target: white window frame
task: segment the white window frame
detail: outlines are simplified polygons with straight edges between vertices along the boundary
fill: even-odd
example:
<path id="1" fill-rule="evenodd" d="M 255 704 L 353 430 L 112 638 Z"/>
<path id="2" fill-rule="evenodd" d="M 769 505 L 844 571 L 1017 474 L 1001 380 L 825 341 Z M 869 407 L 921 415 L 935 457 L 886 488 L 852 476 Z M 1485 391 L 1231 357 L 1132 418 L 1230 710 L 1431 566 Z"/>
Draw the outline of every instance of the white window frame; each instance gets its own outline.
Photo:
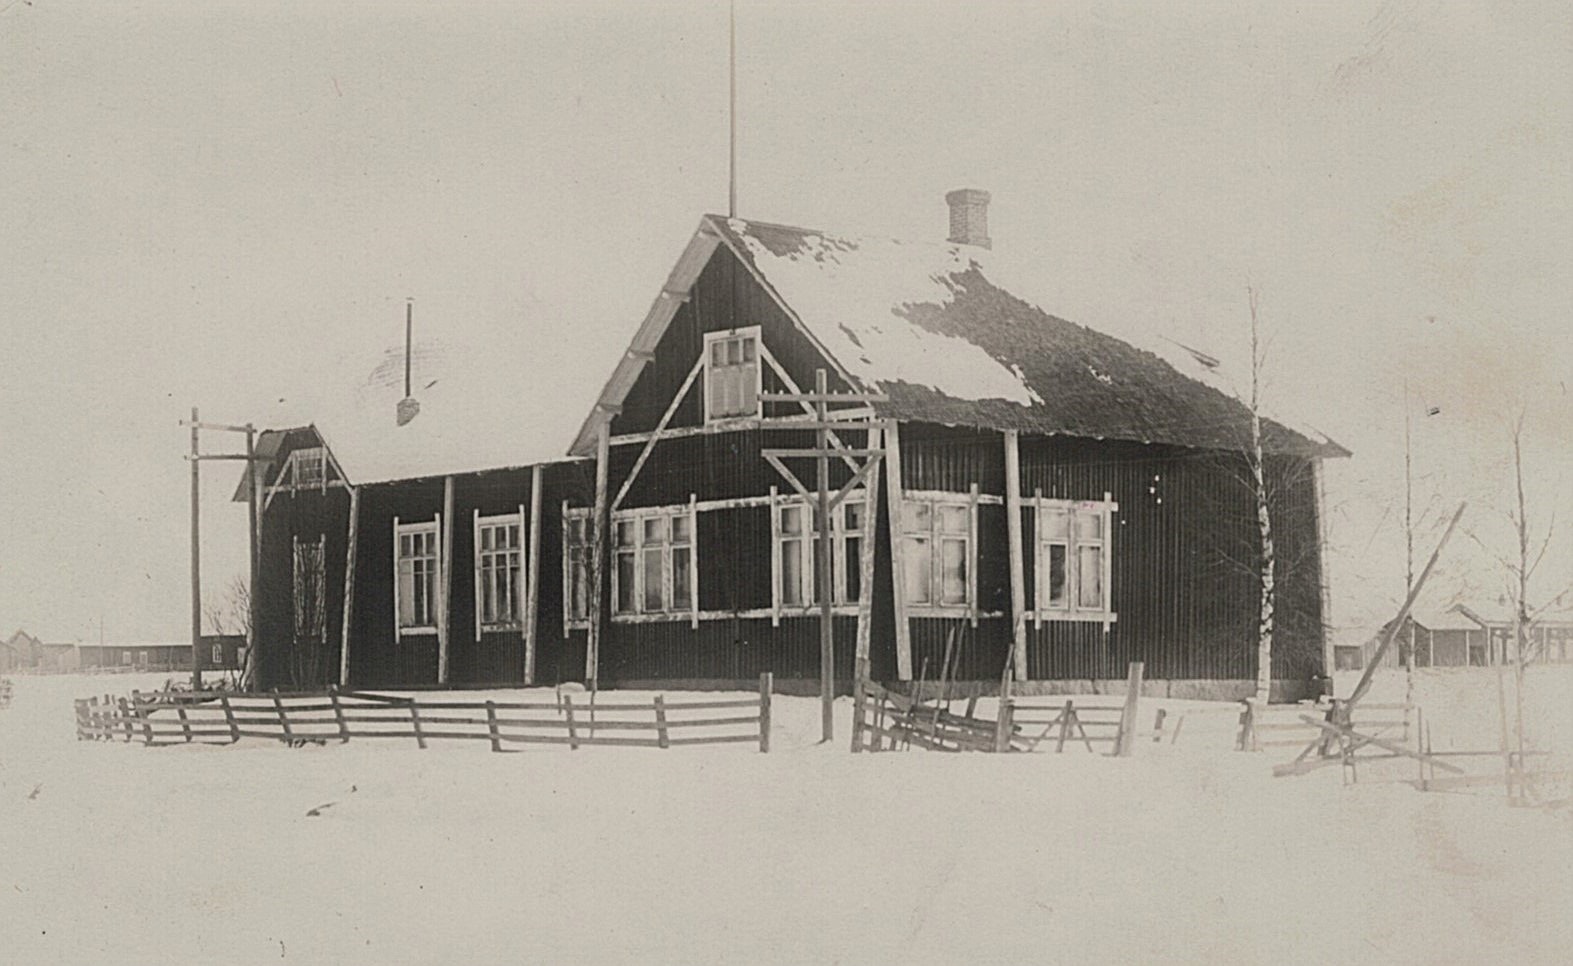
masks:
<path id="1" fill-rule="evenodd" d="M 1039 628 L 1043 621 L 1087 621 L 1111 623 L 1117 619 L 1112 600 L 1113 525 L 1118 506 L 1106 493 L 1103 500 L 1079 500 L 1051 499 L 1035 494 L 1032 500 L 1034 533 L 1033 539 L 1035 571 L 1034 610 L 1028 615 Z M 1101 599 L 1096 605 L 1083 605 L 1080 598 L 1081 586 L 1080 548 L 1096 546 L 1101 550 L 1099 580 Z M 1050 606 L 1048 599 L 1049 551 L 1054 546 L 1065 546 L 1066 572 L 1064 605 Z M 1099 537 L 1082 537 L 1077 525 L 1077 515 L 1091 513 L 1100 516 Z M 1045 522 L 1049 512 L 1066 513 L 1068 523 L 1066 537 L 1051 536 Z"/>
<path id="2" fill-rule="evenodd" d="M 818 506 L 798 495 L 774 498 L 772 502 L 772 614 L 796 616 L 818 613 L 817 544 L 819 529 L 815 526 Z M 851 492 L 831 513 L 832 589 L 832 612 L 841 615 L 855 614 L 860 600 L 849 596 L 848 581 L 849 567 L 861 567 L 861 559 L 849 559 L 847 539 L 862 540 L 865 536 L 863 527 L 849 528 L 846 522 L 847 505 L 861 505 L 866 513 L 869 502 L 867 490 L 860 488 Z M 801 541 L 803 560 L 799 573 L 798 603 L 787 603 L 784 566 L 785 544 Z M 800 510 L 805 524 L 799 534 L 788 535 L 782 518 L 788 510 Z M 860 595 L 868 593 L 868 587 L 859 587 Z"/>
<path id="3" fill-rule="evenodd" d="M 764 347 L 761 326 L 755 325 L 705 333 L 703 343 L 702 371 L 704 419 L 706 425 L 756 419 L 762 417 L 763 405 L 760 396 L 763 390 Z M 750 338 L 753 344 L 754 392 L 754 412 L 717 415 L 713 415 L 711 393 L 712 377 L 712 347 L 715 343 L 740 338 Z"/>
<path id="4" fill-rule="evenodd" d="M 590 597 L 594 594 L 592 576 L 592 564 L 594 539 L 591 508 L 572 508 L 565 500 L 562 506 L 562 597 L 564 637 L 572 630 L 589 628 Z M 583 615 L 574 614 L 573 573 L 576 566 L 583 569 L 583 584 L 586 590 L 586 609 Z M 583 521 L 583 539 L 576 543 L 571 540 L 573 521 Z M 579 558 L 576 563 L 574 552 L 579 549 Z"/>
<path id="5" fill-rule="evenodd" d="M 613 622 L 628 623 L 643 620 L 668 620 L 687 619 L 696 627 L 699 618 L 698 599 L 697 505 L 692 499 L 688 504 L 621 510 L 612 513 L 608 556 L 611 579 L 611 609 Z M 661 586 L 659 607 L 650 607 L 647 598 L 646 553 L 660 547 Z M 678 550 L 688 550 L 689 584 L 684 599 L 678 599 L 675 579 L 674 560 Z M 632 609 L 623 609 L 620 558 L 624 555 L 633 555 Z M 662 520 L 663 537 L 647 545 L 647 521 Z M 634 542 L 629 545 L 619 544 L 620 525 L 630 525 Z M 681 540 L 677 539 L 675 525 L 679 520 L 687 525 L 687 537 Z"/>
<path id="6" fill-rule="evenodd" d="M 927 540 L 929 601 L 916 603 L 908 596 L 906 607 L 910 616 L 921 617 L 967 618 L 975 621 L 978 616 L 978 497 L 976 493 L 950 493 L 928 492 L 918 495 L 909 491 L 902 496 L 899 537 L 902 542 L 903 569 L 893 575 L 896 580 L 906 580 L 905 565 L 913 551 L 908 539 L 919 538 Z M 965 540 L 964 557 L 967 569 L 963 601 L 944 602 L 944 568 L 943 541 Z M 965 534 L 941 530 L 941 509 L 963 511 L 967 523 Z M 928 526 L 917 528 L 915 507 L 928 507 Z"/>
<path id="7" fill-rule="evenodd" d="M 442 555 L 442 517 L 439 512 L 432 520 L 413 523 L 404 523 L 396 516 L 393 522 L 394 541 L 393 548 L 393 605 L 395 636 L 435 634 L 442 617 L 443 604 L 441 591 Z M 434 589 L 429 595 L 428 617 L 431 623 L 404 625 L 402 621 L 402 606 L 400 570 L 404 559 L 402 553 L 401 536 L 414 535 L 431 534 L 433 550 L 431 556 L 434 578 Z"/>
<path id="8" fill-rule="evenodd" d="M 224 649 L 221 643 L 212 644 L 211 659 L 213 666 L 222 666 L 224 662 Z"/>
<path id="9" fill-rule="evenodd" d="M 123 650 L 121 654 L 121 662 L 122 666 L 131 666 L 133 662 L 132 659 L 132 651 L 128 650 Z"/>
<path id="10" fill-rule="evenodd" d="M 526 571 L 526 550 L 524 542 L 526 536 L 525 509 L 521 504 L 515 513 L 481 516 L 478 509 L 472 514 L 472 567 L 474 591 L 475 639 L 479 641 L 483 632 L 518 630 L 522 628 L 525 605 L 524 575 Z M 512 556 L 510 585 L 511 589 L 512 617 L 507 620 L 485 620 L 484 599 L 488 575 L 500 568 L 486 568 L 487 558 L 500 556 Z M 483 535 L 488 530 L 507 530 L 511 528 L 516 531 L 512 542 L 507 548 L 483 550 Z"/>

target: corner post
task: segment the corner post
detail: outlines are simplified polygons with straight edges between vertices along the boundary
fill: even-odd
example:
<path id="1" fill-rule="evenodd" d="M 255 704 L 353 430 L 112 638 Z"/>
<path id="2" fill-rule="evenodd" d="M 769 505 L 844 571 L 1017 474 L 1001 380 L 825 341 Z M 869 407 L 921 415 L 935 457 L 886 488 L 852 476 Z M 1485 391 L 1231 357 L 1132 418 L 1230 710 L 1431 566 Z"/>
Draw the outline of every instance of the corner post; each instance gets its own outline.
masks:
<path id="1" fill-rule="evenodd" d="M 543 470 L 539 463 L 532 468 L 528 548 L 526 596 L 523 631 L 525 652 L 523 674 L 524 685 L 534 684 L 535 671 L 539 594 L 539 565 Z"/>
<path id="2" fill-rule="evenodd" d="M 908 681 L 912 680 L 912 659 L 910 625 L 904 588 L 903 517 L 904 510 L 899 423 L 893 420 L 884 429 L 885 473 L 890 531 L 890 544 L 893 575 L 893 600 L 896 643 L 897 675 L 900 680 Z"/>
<path id="3" fill-rule="evenodd" d="M 1012 429 L 1004 432 L 1006 500 L 1012 628 L 1012 660 L 1016 680 L 1026 680 L 1028 676 L 1024 581 L 1021 483 L 1020 478 L 1019 431 Z"/>
<path id="4" fill-rule="evenodd" d="M 593 539 L 591 559 L 592 569 L 592 591 L 589 603 L 589 621 L 586 656 L 586 682 L 593 692 L 598 689 L 599 652 L 602 633 L 602 601 L 605 587 L 606 547 L 609 538 L 607 514 L 607 499 L 611 414 L 603 412 L 597 438 L 594 506 L 590 528 Z"/>
<path id="5" fill-rule="evenodd" d="M 441 542 L 440 559 L 440 611 L 438 629 L 438 658 L 437 683 L 448 684 L 451 633 L 453 553 L 453 536 L 455 497 L 455 482 L 452 474 L 444 477 L 444 507 L 439 538 Z"/>

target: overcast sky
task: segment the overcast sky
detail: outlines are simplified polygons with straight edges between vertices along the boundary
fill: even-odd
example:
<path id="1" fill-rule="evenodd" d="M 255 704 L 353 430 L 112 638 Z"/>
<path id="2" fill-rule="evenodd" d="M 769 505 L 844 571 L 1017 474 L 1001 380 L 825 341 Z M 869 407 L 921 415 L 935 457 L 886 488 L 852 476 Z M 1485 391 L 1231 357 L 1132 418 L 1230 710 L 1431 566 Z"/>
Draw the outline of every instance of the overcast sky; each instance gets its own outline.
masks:
<path id="1" fill-rule="evenodd" d="M 0 2 L 0 634 L 20 625 L 48 639 L 133 639 L 183 639 L 188 627 L 187 438 L 177 422 L 194 404 L 215 421 L 265 421 L 277 399 L 296 401 L 364 373 L 361 362 L 402 337 L 403 299 L 413 295 L 420 329 L 497 332 L 500 363 L 516 368 L 520 435 L 566 444 L 703 212 L 725 210 L 727 191 L 726 2 L 636 3 Z M 1542 532 L 1559 504 L 1558 537 L 1538 579 L 1544 596 L 1573 580 L 1572 336 L 1573 31 L 1563 3 L 1210 4 L 738 3 L 741 216 L 863 234 L 943 239 L 945 190 L 966 185 L 991 190 L 994 246 L 1032 256 L 1064 301 L 1044 308 L 1078 321 L 1173 335 L 1239 364 L 1247 335 L 1246 284 L 1261 291 L 1272 404 L 1309 420 L 1356 453 L 1329 469 L 1335 619 L 1348 635 L 1394 606 L 1403 590 L 1402 474 L 1403 384 L 1411 386 L 1418 501 L 1430 529 L 1459 498 L 1475 501 L 1446 573 L 1447 594 L 1466 583 L 1493 599 L 1502 588 L 1510 414 L 1526 404 L 1531 520 Z M 244 566 L 244 511 L 225 502 L 236 481 L 233 463 L 204 467 L 205 582 L 217 586 Z"/>

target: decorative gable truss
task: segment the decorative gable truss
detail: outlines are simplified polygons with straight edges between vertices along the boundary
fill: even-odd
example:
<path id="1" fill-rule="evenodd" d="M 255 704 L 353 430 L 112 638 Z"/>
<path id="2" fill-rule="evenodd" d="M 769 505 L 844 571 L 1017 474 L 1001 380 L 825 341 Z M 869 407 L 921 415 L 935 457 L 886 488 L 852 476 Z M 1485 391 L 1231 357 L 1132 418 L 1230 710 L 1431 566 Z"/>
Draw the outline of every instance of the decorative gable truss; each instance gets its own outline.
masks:
<path id="1" fill-rule="evenodd" d="M 292 496 L 297 493 L 312 492 L 324 493 L 331 488 L 346 487 L 347 482 L 341 467 L 326 447 L 320 445 L 293 449 L 288 455 L 274 480 L 265 489 L 263 508 L 264 513 L 278 493 L 286 493 Z"/>

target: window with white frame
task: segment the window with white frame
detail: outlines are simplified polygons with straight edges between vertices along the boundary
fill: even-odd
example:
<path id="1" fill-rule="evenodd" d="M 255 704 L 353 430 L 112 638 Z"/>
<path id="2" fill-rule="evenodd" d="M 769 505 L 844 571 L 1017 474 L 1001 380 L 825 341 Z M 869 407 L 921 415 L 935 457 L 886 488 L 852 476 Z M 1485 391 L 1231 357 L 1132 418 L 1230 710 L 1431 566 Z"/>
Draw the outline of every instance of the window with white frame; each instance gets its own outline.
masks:
<path id="1" fill-rule="evenodd" d="M 435 632 L 439 613 L 439 587 L 440 547 L 439 543 L 440 517 L 436 521 L 408 524 L 402 524 L 395 520 L 396 568 L 395 596 L 399 630 Z"/>
<path id="2" fill-rule="evenodd" d="M 1114 504 L 1108 501 L 1076 501 L 1037 499 L 1034 503 L 1037 530 L 1036 587 L 1036 611 L 1039 619 L 1107 619 L 1111 617 L 1109 536 Z"/>
<path id="3" fill-rule="evenodd" d="M 564 551 L 563 556 L 564 629 L 588 626 L 591 590 L 591 573 L 592 543 L 590 531 L 590 510 L 586 508 L 570 509 L 565 504 L 563 510 Z"/>
<path id="4" fill-rule="evenodd" d="M 907 605 L 916 610 L 969 611 L 976 597 L 976 584 L 973 549 L 975 516 L 968 496 L 959 494 L 954 498 L 930 497 L 905 499 L 902 515 L 902 577 Z"/>
<path id="5" fill-rule="evenodd" d="M 473 522 L 476 625 L 478 630 L 513 628 L 519 626 L 523 609 L 522 590 L 522 557 L 523 507 L 517 513 L 484 517 L 476 514 Z"/>
<path id="6" fill-rule="evenodd" d="M 211 655 L 212 664 L 216 666 L 224 664 L 223 646 L 220 644 L 213 644 Z"/>
<path id="7" fill-rule="evenodd" d="M 128 666 L 132 664 L 132 652 L 128 650 L 122 652 L 121 657 L 121 664 Z"/>
<path id="8" fill-rule="evenodd" d="M 706 421 L 758 415 L 761 372 L 759 357 L 760 328 L 756 326 L 706 334 L 704 364 Z"/>
<path id="9" fill-rule="evenodd" d="M 295 640 L 321 641 L 325 639 L 326 621 L 325 536 L 320 536 L 315 540 L 303 540 L 298 536 L 293 537 L 292 570 L 292 607 Z"/>
<path id="10" fill-rule="evenodd" d="M 326 483 L 326 450 L 322 447 L 308 447 L 295 450 L 291 453 L 290 459 L 292 476 L 291 481 L 296 488 L 321 487 Z"/>
<path id="11" fill-rule="evenodd" d="M 144 650 L 138 652 L 138 657 L 137 664 L 140 666 L 145 667 L 149 666 L 148 652 Z"/>
<path id="12" fill-rule="evenodd" d="M 696 609 L 694 534 L 694 510 L 689 506 L 623 511 L 614 514 L 612 521 L 614 565 L 612 569 L 614 616 L 645 615 L 691 615 Z"/>
<path id="13" fill-rule="evenodd" d="M 810 608 L 819 602 L 817 570 L 817 509 L 801 499 L 783 501 L 776 506 L 775 541 L 776 604 L 779 609 Z M 831 550 L 832 604 L 837 605 L 856 604 L 861 596 L 861 556 L 865 504 L 860 491 L 847 499 L 831 513 Z"/>

